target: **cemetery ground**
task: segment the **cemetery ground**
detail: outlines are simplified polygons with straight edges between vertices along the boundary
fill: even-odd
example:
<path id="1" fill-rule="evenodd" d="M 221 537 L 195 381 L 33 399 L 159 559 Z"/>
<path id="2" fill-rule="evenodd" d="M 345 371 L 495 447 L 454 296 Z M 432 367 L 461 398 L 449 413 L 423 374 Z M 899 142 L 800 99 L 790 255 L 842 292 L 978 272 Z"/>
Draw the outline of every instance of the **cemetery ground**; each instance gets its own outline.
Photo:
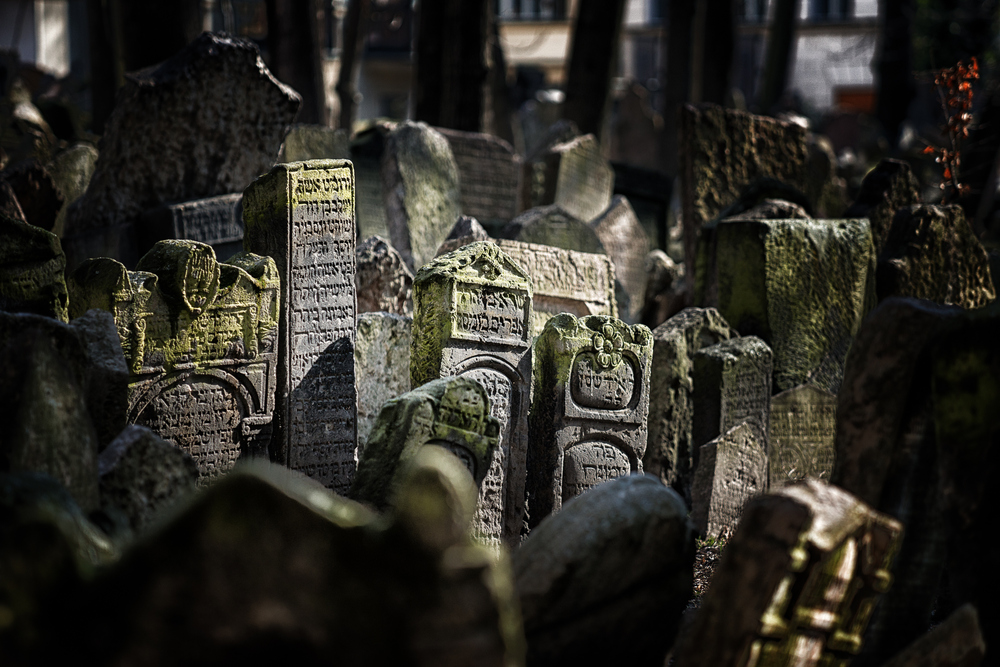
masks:
<path id="1" fill-rule="evenodd" d="M 680 214 L 668 231 L 658 200 L 604 158 L 598 138 L 563 120 L 523 119 L 532 143 L 521 152 L 497 137 L 414 122 L 378 122 L 356 133 L 294 123 L 302 98 L 270 73 L 252 42 L 207 32 L 164 63 L 129 75 L 98 144 L 61 144 L 16 79 L 5 80 L 0 122 L 0 405 L 0 665 L 185 665 L 252 664 L 409 665 L 946 666 L 1000 665 L 1000 543 L 994 537 L 1000 494 L 1000 310 L 995 297 L 997 208 L 971 218 L 963 206 L 924 202 L 924 187 L 906 161 L 882 159 L 850 193 L 820 139 L 796 123 L 715 106 L 685 107 L 680 122 Z"/>

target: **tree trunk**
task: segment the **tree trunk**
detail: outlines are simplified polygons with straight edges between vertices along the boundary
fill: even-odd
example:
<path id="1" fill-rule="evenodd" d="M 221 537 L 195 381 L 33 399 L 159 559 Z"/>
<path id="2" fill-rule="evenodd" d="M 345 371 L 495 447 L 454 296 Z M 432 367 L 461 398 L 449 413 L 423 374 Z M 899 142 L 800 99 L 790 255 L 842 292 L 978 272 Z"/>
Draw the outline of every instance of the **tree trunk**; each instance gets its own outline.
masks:
<path id="1" fill-rule="evenodd" d="M 121 78 L 123 67 L 118 56 L 120 49 L 120 42 L 115 36 L 115 23 L 112 19 L 112 11 L 105 0 L 87 0 L 87 14 L 91 79 L 92 116 L 90 129 L 97 134 L 103 134 L 106 121 L 114 107 L 116 91 L 123 82 Z"/>
<path id="2" fill-rule="evenodd" d="M 700 71 L 701 75 L 700 96 L 696 101 L 713 103 L 721 105 L 725 103 L 730 88 L 735 37 L 735 9 L 734 0 L 705 0 L 704 21 L 698 30 L 702 36 L 702 51 L 694 57 L 699 59 L 701 64 Z"/>
<path id="3" fill-rule="evenodd" d="M 351 134 L 357 110 L 357 100 L 356 79 L 368 30 L 371 4 L 371 0 L 350 0 L 344 22 L 340 69 L 336 86 L 336 90 L 340 103 L 340 112 L 338 126 Z"/>
<path id="4" fill-rule="evenodd" d="M 600 139 L 610 103 L 610 85 L 617 63 L 625 0 L 580 0 L 572 39 L 563 115 L 565 119 L 573 121 L 583 134 L 592 133 Z"/>
<path id="5" fill-rule="evenodd" d="M 302 96 L 302 106 L 297 121 L 302 123 L 327 124 L 326 108 L 317 25 L 317 7 L 314 0 L 267 0 L 269 68 L 277 79 L 295 89 Z"/>
<path id="6" fill-rule="evenodd" d="M 882 0 L 882 32 L 875 67 L 878 80 L 878 92 L 876 114 L 890 147 L 890 152 L 895 152 L 898 144 L 900 132 L 911 102 L 916 95 L 916 87 L 913 77 L 912 41 L 911 37 L 912 19 L 915 11 L 914 0 Z"/>
<path id="7" fill-rule="evenodd" d="M 422 0 L 419 9 L 416 51 L 416 71 L 414 95 L 414 114 L 416 119 L 435 126 L 474 132 L 483 131 L 486 120 L 492 113 L 488 84 L 490 0 Z"/>
<path id="8" fill-rule="evenodd" d="M 774 110 L 786 88 L 789 68 L 795 36 L 795 29 L 799 5 L 798 0 L 774 0 L 774 16 L 768 38 L 761 90 L 757 100 L 757 108 L 763 113 L 769 113 Z"/>
<path id="9" fill-rule="evenodd" d="M 498 22 L 496 18 L 496 0 L 490 0 L 489 15 L 490 28 L 489 49 L 490 56 L 489 71 L 489 86 L 493 112 L 492 121 L 484 126 L 484 130 L 505 140 L 513 146 L 515 142 L 512 123 L 512 113 L 510 93 L 507 83 L 507 67 L 500 39 Z"/>
<path id="10" fill-rule="evenodd" d="M 662 50 L 666 55 L 666 73 L 664 89 L 663 126 L 661 163 L 668 178 L 673 179 L 678 175 L 679 164 L 678 155 L 678 135 L 680 110 L 689 100 L 690 91 L 691 53 L 692 44 L 691 40 L 694 17 L 694 2 L 674 1 L 669 3 L 668 12 L 664 14 L 668 24 L 663 33 L 668 41 Z"/>

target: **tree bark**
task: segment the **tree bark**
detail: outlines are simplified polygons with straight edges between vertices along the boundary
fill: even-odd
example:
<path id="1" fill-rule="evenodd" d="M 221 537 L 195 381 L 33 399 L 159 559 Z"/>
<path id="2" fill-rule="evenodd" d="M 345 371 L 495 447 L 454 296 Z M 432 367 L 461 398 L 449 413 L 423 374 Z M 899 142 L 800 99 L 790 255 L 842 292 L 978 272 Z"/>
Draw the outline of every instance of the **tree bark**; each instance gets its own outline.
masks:
<path id="1" fill-rule="evenodd" d="M 572 38 L 563 115 L 565 119 L 573 121 L 583 134 L 593 133 L 600 140 L 611 100 L 610 85 L 617 63 L 625 0 L 580 0 Z"/>
<path id="2" fill-rule="evenodd" d="M 692 32 L 694 17 L 694 3 L 681 0 L 670 2 L 668 12 L 663 15 L 668 22 L 667 29 L 662 33 L 668 42 L 661 48 L 666 55 L 666 72 L 664 90 L 664 101 L 661 163 L 668 178 L 673 179 L 678 175 L 679 164 L 678 155 L 678 135 L 680 110 L 690 99 Z"/>
<path id="3" fill-rule="evenodd" d="M 327 122 L 326 106 L 318 34 L 316 0 L 267 0 L 267 5 L 269 67 L 277 79 L 295 89 L 302 96 L 302 106 L 297 121 L 302 123 L 323 124 Z"/>
<path id="4" fill-rule="evenodd" d="M 795 30 L 799 5 L 798 0 L 774 0 L 774 15 L 767 43 L 762 83 L 756 106 L 763 113 L 769 113 L 773 111 L 785 90 L 788 78 L 788 72 L 795 36 Z"/>
<path id="5" fill-rule="evenodd" d="M 340 69 L 336 86 L 336 90 L 340 103 L 340 112 L 338 126 L 351 134 L 357 110 L 357 99 L 356 79 L 368 30 L 371 4 L 371 0 L 350 0 L 344 22 Z"/>

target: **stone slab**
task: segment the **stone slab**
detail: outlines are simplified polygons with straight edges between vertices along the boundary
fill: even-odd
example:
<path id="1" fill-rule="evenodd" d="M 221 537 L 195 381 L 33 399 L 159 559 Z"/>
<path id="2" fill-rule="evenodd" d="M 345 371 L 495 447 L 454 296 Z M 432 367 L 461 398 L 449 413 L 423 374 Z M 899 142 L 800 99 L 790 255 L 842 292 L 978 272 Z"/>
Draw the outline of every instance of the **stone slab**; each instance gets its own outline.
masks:
<path id="1" fill-rule="evenodd" d="M 512 147 L 506 142 L 492 135 L 441 128 L 435 128 L 449 143 L 458 168 L 459 177 L 461 210 L 463 215 L 474 217 L 489 229 L 498 229 L 515 217 L 517 213 L 520 162 Z"/>
<path id="2" fill-rule="evenodd" d="M 811 385 L 804 385 L 780 393 L 772 397 L 770 405 L 769 466 L 769 488 L 777 489 L 790 483 L 807 478 L 829 480 L 834 466 L 837 396 L 825 390 Z"/>
<path id="3" fill-rule="evenodd" d="M 359 451 L 363 450 L 380 411 L 386 402 L 410 391 L 410 352 L 412 332 L 412 318 L 384 312 L 359 313 L 355 347 L 355 370 L 357 381 L 357 415 Z"/>
<path id="4" fill-rule="evenodd" d="M 612 200 L 610 206 L 591 223 L 607 253 L 614 263 L 616 276 L 629 296 L 630 307 L 627 316 L 633 322 L 644 305 L 647 276 L 645 262 L 649 249 L 650 241 L 627 198 L 617 194 Z"/>
<path id="5" fill-rule="evenodd" d="M 184 239 L 197 241 L 211 245 L 220 261 L 225 261 L 242 249 L 243 227 L 241 216 L 242 193 L 233 193 L 208 198 L 167 205 L 146 211 L 141 218 L 138 230 L 138 245 L 140 254 L 146 254 L 159 239 Z"/>
<path id="6" fill-rule="evenodd" d="M 767 442 L 761 440 L 756 428 L 746 421 L 699 448 L 699 462 L 694 474 L 691 493 L 692 497 L 691 519 L 699 533 L 710 538 L 727 538 L 737 526 L 745 505 L 754 496 L 765 492 L 768 487 L 768 454 L 765 448 Z"/>

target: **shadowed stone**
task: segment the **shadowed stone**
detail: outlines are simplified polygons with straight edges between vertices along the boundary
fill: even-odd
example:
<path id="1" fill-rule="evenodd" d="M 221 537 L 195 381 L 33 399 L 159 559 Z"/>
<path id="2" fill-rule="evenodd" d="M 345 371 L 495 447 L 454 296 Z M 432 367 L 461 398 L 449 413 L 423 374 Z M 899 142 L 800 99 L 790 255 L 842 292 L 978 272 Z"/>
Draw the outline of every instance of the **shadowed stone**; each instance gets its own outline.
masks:
<path id="1" fill-rule="evenodd" d="M 461 210 L 464 215 L 476 218 L 488 227 L 497 229 L 515 217 L 517 208 L 520 163 L 513 149 L 506 141 L 490 135 L 435 127 L 448 141 L 457 165 L 459 176 Z"/>
<path id="2" fill-rule="evenodd" d="M 557 247 L 582 252 L 606 254 L 606 251 L 595 231 L 588 225 L 557 205 L 550 205 L 530 209 L 522 213 L 501 230 L 498 237 L 517 241 Z"/>
<path id="3" fill-rule="evenodd" d="M 65 202 L 59 211 L 52 231 L 58 236 L 62 236 L 69 206 L 84 194 L 94 173 L 98 156 L 97 148 L 85 143 L 80 143 L 72 146 L 56 154 L 46 166 L 47 171 L 51 174 Z"/>
<path id="4" fill-rule="evenodd" d="M 352 139 L 350 146 L 350 158 L 355 167 L 357 192 L 356 211 L 358 238 L 364 239 L 374 235 L 389 239 L 390 235 L 386 215 L 385 198 L 381 172 L 381 166 L 386 140 L 394 125 L 386 122 L 377 122 L 370 128 L 360 132 Z"/>
<path id="5" fill-rule="evenodd" d="M 745 505 L 752 497 L 766 491 L 768 484 L 768 458 L 765 441 L 761 440 L 756 428 L 748 422 L 744 422 L 699 448 L 699 462 L 694 474 L 691 491 L 692 501 L 691 519 L 698 532 L 706 537 L 717 538 L 727 536 L 736 527 Z"/>
<path id="6" fill-rule="evenodd" d="M 86 349 L 88 362 L 84 390 L 88 409 L 94 425 L 99 449 L 103 449 L 125 428 L 128 408 L 128 387 L 130 379 L 129 369 L 113 315 L 105 310 L 93 309 L 74 317 L 71 325 L 78 333 Z"/>
<path id="7" fill-rule="evenodd" d="M 62 208 L 65 200 L 54 179 L 39 161 L 34 160 L 18 164 L 4 171 L 2 175 L 3 180 L 12 188 L 27 222 L 42 229 L 58 234 L 55 226 L 58 215 Z"/>
<path id="8" fill-rule="evenodd" d="M 379 412 L 386 402 L 409 391 L 411 387 L 409 376 L 412 318 L 383 312 L 359 313 L 355 347 L 355 369 L 357 381 L 357 414 L 359 451 L 364 448 Z"/>
<path id="9" fill-rule="evenodd" d="M 986 644 L 982 635 L 975 606 L 969 604 L 965 604 L 887 662 L 881 667 L 978 667 L 986 652 Z"/>
<path id="10" fill-rule="evenodd" d="M 829 480 L 834 465 L 837 397 L 826 390 L 810 385 L 805 385 L 774 395 L 770 403 L 769 468 L 769 488 L 776 490 L 789 483 L 807 478 Z"/>
<path id="11" fill-rule="evenodd" d="M 683 284 L 684 272 L 683 264 L 676 264 L 664 251 L 657 249 L 649 252 L 645 260 L 646 280 L 643 305 L 638 318 L 640 322 L 651 328 L 655 328 L 680 311 L 686 301 Z"/>
<path id="12" fill-rule="evenodd" d="M 168 205 L 146 211 L 142 216 L 137 236 L 138 249 L 144 255 L 159 239 L 181 239 L 198 241 L 212 246 L 221 262 L 226 260 L 241 250 L 244 231 L 241 217 L 242 193 L 235 193 Z"/>
<path id="13" fill-rule="evenodd" d="M 902 208 L 919 204 L 921 200 L 919 192 L 919 183 L 913 174 L 910 165 L 902 160 L 884 159 L 865 176 L 856 200 L 843 215 L 848 218 L 868 218 L 872 229 L 873 244 L 877 255 L 881 252 L 889 234 L 896 211 Z"/>
<path id="14" fill-rule="evenodd" d="M 277 161 L 281 163 L 286 163 L 320 159 L 351 159 L 350 150 L 349 133 L 343 129 L 334 129 L 320 125 L 294 124 L 285 136 Z"/>
<path id="15" fill-rule="evenodd" d="M 385 312 L 408 316 L 412 314 L 412 291 L 413 275 L 407 267 L 401 255 L 383 238 L 374 236 L 367 239 L 356 248 L 357 260 L 355 278 L 358 313 L 377 312 Z"/>
<path id="16" fill-rule="evenodd" d="M 614 263 L 616 276 L 629 296 L 630 308 L 628 317 L 632 319 L 637 318 L 644 302 L 647 277 L 645 262 L 649 249 L 649 239 L 627 198 L 616 194 L 607 210 L 591 223 L 607 253 Z"/>
<path id="17" fill-rule="evenodd" d="M 552 204 L 558 205 L 569 214 L 585 222 L 591 222 L 610 206 L 614 185 L 614 171 L 601 152 L 600 146 L 593 135 L 587 134 L 549 147 L 533 159 L 526 160 L 526 183 L 522 185 L 523 209 Z"/>

